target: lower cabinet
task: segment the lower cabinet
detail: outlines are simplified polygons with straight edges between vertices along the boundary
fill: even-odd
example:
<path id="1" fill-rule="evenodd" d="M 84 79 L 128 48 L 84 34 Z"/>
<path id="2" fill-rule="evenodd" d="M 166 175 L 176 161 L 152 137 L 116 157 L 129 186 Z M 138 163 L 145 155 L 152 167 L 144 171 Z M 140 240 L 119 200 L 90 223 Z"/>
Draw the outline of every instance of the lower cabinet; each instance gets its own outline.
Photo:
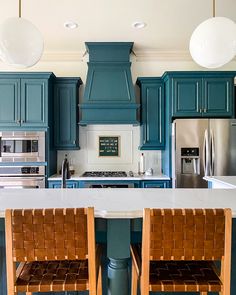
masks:
<path id="1" fill-rule="evenodd" d="M 51 188 L 55 188 L 53 189 L 60 188 L 61 188 L 61 182 L 60 180 L 57 180 L 53 181 L 48 181 L 48 187 Z M 79 187 L 79 183 L 78 181 L 68 180 L 67 180 L 66 184 L 66 188 L 77 188 Z"/>
<path id="2" fill-rule="evenodd" d="M 170 188 L 171 186 L 170 181 L 168 180 L 147 180 L 143 181 L 135 180 L 134 181 L 130 180 L 124 181 L 120 180 L 110 181 L 112 180 L 102 181 L 91 181 L 67 180 L 66 185 L 67 188 L 110 188 L 108 187 L 115 188 Z M 61 188 L 61 181 L 59 180 L 49 180 L 48 183 L 48 187 L 51 188 Z"/>
<path id="3" fill-rule="evenodd" d="M 159 180 L 157 181 L 142 181 L 141 186 L 143 188 L 170 188 L 170 181 L 168 180 Z"/>

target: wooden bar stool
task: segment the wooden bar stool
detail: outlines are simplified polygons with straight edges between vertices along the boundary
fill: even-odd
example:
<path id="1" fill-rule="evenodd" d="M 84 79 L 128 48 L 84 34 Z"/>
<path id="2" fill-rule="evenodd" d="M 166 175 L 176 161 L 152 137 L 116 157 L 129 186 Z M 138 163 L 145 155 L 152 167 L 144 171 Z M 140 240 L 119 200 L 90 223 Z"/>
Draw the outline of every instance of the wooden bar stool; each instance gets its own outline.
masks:
<path id="1" fill-rule="evenodd" d="M 101 246 L 95 244 L 94 219 L 94 208 L 78 208 L 76 209 L 62 209 L 6 210 L 5 214 L 6 220 L 6 245 L 7 277 L 8 295 L 16 294 L 19 292 L 26 292 L 26 294 L 32 294 L 32 292 L 69 291 L 82 291 L 89 290 L 90 295 L 102 295 L 101 264 L 101 255 L 102 251 Z M 18 267 L 15 266 L 18 261 L 20 263 Z"/>
<path id="2" fill-rule="evenodd" d="M 230 209 L 144 209 L 142 244 L 131 245 L 132 267 L 132 295 L 137 295 L 138 282 L 140 282 L 141 295 L 148 295 L 150 291 L 159 292 L 199 292 L 200 294 L 205 295 L 209 292 L 219 292 L 223 295 L 230 295 L 231 244 L 231 234 L 232 218 Z M 219 271 L 213 261 L 221 261 L 221 268 Z"/>

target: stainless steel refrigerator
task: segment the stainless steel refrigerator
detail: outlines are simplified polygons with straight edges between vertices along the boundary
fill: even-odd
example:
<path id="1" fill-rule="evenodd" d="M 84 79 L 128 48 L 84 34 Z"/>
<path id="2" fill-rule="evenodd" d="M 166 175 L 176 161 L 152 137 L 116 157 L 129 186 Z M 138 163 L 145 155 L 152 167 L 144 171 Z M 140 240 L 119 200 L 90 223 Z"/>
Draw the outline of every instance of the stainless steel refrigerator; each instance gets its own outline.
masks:
<path id="1" fill-rule="evenodd" d="M 224 119 L 176 119 L 172 125 L 172 171 L 173 187 L 182 188 L 203 188 L 207 187 L 207 182 L 202 178 L 205 176 L 217 176 L 236 175 L 236 120 Z"/>

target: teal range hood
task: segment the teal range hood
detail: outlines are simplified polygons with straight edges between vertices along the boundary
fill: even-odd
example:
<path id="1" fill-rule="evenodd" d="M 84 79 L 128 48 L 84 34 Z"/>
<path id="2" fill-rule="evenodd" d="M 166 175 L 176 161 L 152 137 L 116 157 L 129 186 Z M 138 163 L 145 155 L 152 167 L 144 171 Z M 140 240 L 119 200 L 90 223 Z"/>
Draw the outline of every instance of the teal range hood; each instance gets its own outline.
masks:
<path id="1" fill-rule="evenodd" d="M 86 47 L 89 54 L 88 70 L 83 100 L 79 106 L 80 108 L 80 125 L 95 124 L 131 124 L 135 125 L 139 124 L 137 117 L 137 112 L 140 106 L 140 105 L 136 103 L 134 89 L 131 76 L 129 56 L 133 46 L 133 42 L 86 42 Z"/>

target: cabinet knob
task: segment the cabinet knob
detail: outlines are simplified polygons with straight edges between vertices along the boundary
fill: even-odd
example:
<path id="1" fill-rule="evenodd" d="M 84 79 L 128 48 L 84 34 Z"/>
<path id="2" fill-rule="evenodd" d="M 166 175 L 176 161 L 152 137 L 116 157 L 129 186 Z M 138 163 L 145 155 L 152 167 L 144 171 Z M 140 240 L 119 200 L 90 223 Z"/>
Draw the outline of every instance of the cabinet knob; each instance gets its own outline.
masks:
<path id="1" fill-rule="evenodd" d="M 74 139 L 73 144 L 76 144 L 76 141 Z"/>
<path id="2" fill-rule="evenodd" d="M 24 120 L 19 121 L 22 123 L 20 124 L 24 123 Z"/>
<path id="3" fill-rule="evenodd" d="M 14 121 L 18 124 L 20 124 L 20 120 L 18 119 Z"/>

